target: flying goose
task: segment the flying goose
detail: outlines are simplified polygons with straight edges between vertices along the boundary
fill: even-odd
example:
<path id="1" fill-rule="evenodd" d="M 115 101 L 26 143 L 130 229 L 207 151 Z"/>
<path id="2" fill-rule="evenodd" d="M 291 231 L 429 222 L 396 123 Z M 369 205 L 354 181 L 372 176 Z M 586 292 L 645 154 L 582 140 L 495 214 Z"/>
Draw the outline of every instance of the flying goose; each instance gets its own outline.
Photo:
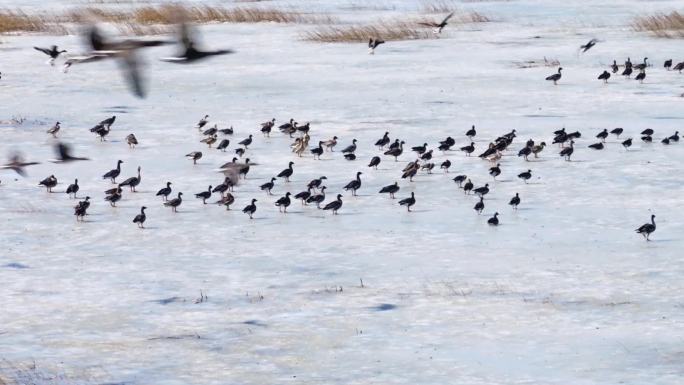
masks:
<path id="1" fill-rule="evenodd" d="M 448 25 L 448 21 L 454 14 L 454 12 L 452 12 L 446 16 L 442 21 L 438 23 L 433 21 L 421 22 L 417 24 L 421 25 L 434 28 L 433 29 L 433 33 L 436 34 L 440 34 L 444 28 Z"/>

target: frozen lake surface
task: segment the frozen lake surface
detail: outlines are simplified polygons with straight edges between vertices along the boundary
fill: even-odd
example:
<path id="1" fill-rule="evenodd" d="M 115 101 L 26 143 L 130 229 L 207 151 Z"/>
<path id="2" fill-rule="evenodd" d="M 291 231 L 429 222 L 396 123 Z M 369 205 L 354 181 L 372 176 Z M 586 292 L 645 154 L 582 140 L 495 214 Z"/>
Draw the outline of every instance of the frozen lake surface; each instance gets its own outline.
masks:
<path id="1" fill-rule="evenodd" d="M 657 39 L 632 31 L 628 24 L 636 14 L 681 9 L 681 1 L 554 1 L 466 2 L 460 8 L 486 13 L 494 22 L 448 28 L 440 39 L 387 43 L 371 57 L 363 44 L 318 44 L 301 40 L 310 25 L 230 24 L 202 26 L 203 43 L 214 48 L 234 48 L 237 54 L 182 67 L 156 61 L 174 50 L 166 46 L 145 52 L 151 95 L 141 100 L 130 95 L 113 61 L 75 67 L 67 74 L 45 65 L 45 58 L 30 47 L 57 44 L 77 53 L 82 49 L 79 36 L 1 36 L 0 157 L 17 150 L 42 164 L 29 168 L 26 179 L 0 169 L 0 299 L 0 358 L 17 365 L 34 362 L 41 371 L 66 374 L 71 383 L 179 384 L 679 384 L 684 373 L 684 283 L 682 182 L 684 144 L 661 145 L 660 139 L 682 129 L 684 76 L 662 69 L 663 60 L 682 61 L 681 41 Z M 324 154 L 320 161 L 290 153 L 290 139 L 279 133 L 263 139 L 258 124 L 272 119 L 311 121 L 311 144 L 338 135 L 338 150 L 358 139 L 357 161 L 346 161 L 338 151 Z M 451 173 L 418 174 L 413 183 L 400 179 L 401 169 L 416 156 L 407 149 L 397 162 L 385 156 L 377 172 L 365 166 L 379 151 L 372 145 L 386 130 L 412 147 L 426 142 L 436 151 L 433 162 L 452 161 Z M 233 158 L 232 148 L 251 133 L 256 136 L 245 156 L 258 163 L 235 192 L 236 202 L 231 211 L 203 203 L 192 196 L 223 180 L 215 168 Z M 294 202 L 285 216 L 272 203 L 286 192 L 298 193 L 313 178 L 326 175 L 329 200 L 359 171 L 364 172 L 358 198 L 345 192 L 339 216 Z M 452 135 L 458 148 L 470 143 L 463 133 L 474 124 L 477 128 L 476 146 L 482 151 L 491 140 L 515 128 L 519 136 L 500 162 L 503 173 L 495 182 L 487 173 L 490 163 L 457 151 L 437 152 L 437 142 Z M 356 1 L 335 0 L 312 7 L 345 20 L 391 18 L 419 8 L 421 2 L 384 2 L 373 10 Z M 515 155 L 529 138 L 551 144 L 553 130 L 582 131 L 572 162 L 563 162 L 555 145 L 548 146 L 537 160 L 527 162 Z M 102 198 L 112 184 L 100 177 L 119 160 L 123 160 L 122 180 L 142 166 L 142 183 L 113 209 Z M 621 64 L 628 56 L 637 64 L 647 55 L 653 65 L 644 84 L 614 76 L 606 86 L 595 78 L 616 59 Z M 207 148 L 194 125 L 206 113 L 220 128 L 235 127 L 229 153 Z M 92 161 L 61 164 L 45 162 L 54 156 L 46 130 L 57 120 L 63 123 L 60 138 Z M 65 189 L 76 177 L 93 202 L 86 223 L 76 223 Z M 482 216 L 472 210 L 477 198 L 464 195 L 450 178 L 466 173 L 476 186 L 491 185 Z M 565 71 L 557 87 L 543 80 L 555 67 L 517 68 L 516 61 L 559 59 Z M 186 198 L 176 215 L 153 195 L 168 181 Z M 411 214 L 377 190 L 398 180 L 398 199 L 416 193 L 417 202 Z M 290 160 L 295 162 L 292 182 L 277 181 L 271 197 L 257 187 L 285 168 Z M 586 148 L 602 128 L 624 127 L 620 141 L 611 135 L 603 152 Z M 106 142 L 102 143 L 87 129 L 113 113 L 118 117 Z M 658 229 L 648 243 L 633 231 L 657 214 Z M 143 204 L 149 207 L 147 229 L 139 230 L 131 221 Z M 36 184 L 52 173 L 60 180 L 52 195 Z M 40 7 L 44 2 L 0 0 L 0 7 Z M 254 221 L 239 211 L 253 198 L 259 199 Z M 577 47 L 594 37 L 603 40 L 584 55 L 577 56 Z M 655 130 L 654 144 L 640 142 L 638 133 L 649 127 Z M 129 132 L 137 136 L 141 146 L 131 151 L 124 141 Z M 196 166 L 183 156 L 193 150 L 205 153 Z M 517 212 L 506 204 L 517 191 L 523 200 Z M 515 176 L 531 168 L 534 178 L 526 185 Z M 494 229 L 486 221 L 497 210 L 502 224 Z M 632 136 L 635 144 L 628 152 L 618 142 Z M 310 2 L 267 2 L 306 8 Z M 9 124 L 11 117 L 25 117 L 24 124 Z M 197 304 L 201 290 L 209 299 Z"/>

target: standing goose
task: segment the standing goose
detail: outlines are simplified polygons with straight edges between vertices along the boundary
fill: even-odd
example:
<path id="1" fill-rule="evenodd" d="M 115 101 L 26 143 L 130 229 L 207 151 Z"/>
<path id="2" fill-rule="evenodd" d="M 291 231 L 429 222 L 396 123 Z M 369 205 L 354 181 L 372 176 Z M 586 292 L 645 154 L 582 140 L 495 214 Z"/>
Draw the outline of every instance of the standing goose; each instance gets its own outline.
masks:
<path id="1" fill-rule="evenodd" d="M 645 70 L 641 70 L 638 75 L 634 78 L 637 80 L 641 83 L 643 83 L 644 79 L 646 78 L 646 74 Z"/>
<path id="2" fill-rule="evenodd" d="M 395 182 L 394 184 L 383 187 L 379 192 L 380 193 L 388 193 L 391 199 L 395 199 L 395 195 L 400 189 L 399 185 L 398 187 L 398 182 Z"/>
<path id="3" fill-rule="evenodd" d="M 226 135 L 233 135 L 234 133 L 233 125 L 228 128 L 220 129 L 218 131 L 223 134 Z"/>
<path id="4" fill-rule="evenodd" d="M 76 195 L 79 190 L 78 179 L 75 179 L 74 183 L 68 186 L 66 190 L 66 192 L 69 196 L 71 199 L 71 194 L 73 194 L 73 197 L 75 200 L 76 196 Z"/>
<path id="5" fill-rule="evenodd" d="M 680 138 L 679 135 L 679 131 L 676 131 L 675 134 L 674 134 L 668 138 L 672 141 L 677 142 L 678 142 Z"/>
<path id="6" fill-rule="evenodd" d="M 353 153 L 356 151 L 357 147 L 357 139 L 353 139 L 352 144 L 348 146 L 344 149 L 343 148 L 342 153 Z"/>
<path id="7" fill-rule="evenodd" d="M 462 188 L 464 190 L 464 194 L 469 195 L 472 190 L 473 190 L 474 186 L 474 185 L 470 179 L 468 179 Z"/>
<path id="8" fill-rule="evenodd" d="M 652 142 L 652 137 L 648 135 L 645 135 L 641 137 L 641 140 L 648 143 Z"/>
<path id="9" fill-rule="evenodd" d="M 377 170 L 378 165 L 381 163 L 381 158 L 378 156 L 373 156 L 368 165 L 368 167 L 371 167 Z"/>
<path id="10" fill-rule="evenodd" d="M 671 68 L 673 63 L 672 59 L 669 59 L 664 62 L 664 68 L 669 71 Z"/>
<path id="11" fill-rule="evenodd" d="M 75 211 L 74 214 L 76 216 L 77 222 L 80 221 L 84 221 L 84 216 L 87 215 L 87 209 L 89 205 L 89 197 L 86 197 L 86 201 L 79 202 L 79 204 L 73 207 Z M 87 205 L 84 204 L 87 203 Z"/>
<path id="12" fill-rule="evenodd" d="M 494 216 L 488 219 L 488 224 L 493 226 L 497 226 L 499 225 L 499 221 L 498 217 L 499 213 L 497 212 L 495 212 Z"/>
<path id="13" fill-rule="evenodd" d="M 173 212 L 177 212 L 177 208 L 181 205 L 182 201 L 182 192 L 178 192 L 177 198 L 172 199 L 166 202 L 164 202 L 164 206 L 171 207 Z"/>
<path id="14" fill-rule="evenodd" d="M 338 194 L 336 200 L 331 202 L 330 202 L 324 206 L 323 210 L 332 210 L 333 214 L 337 216 L 337 212 L 342 206 L 342 195 Z"/>
<path id="15" fill-rule="evenodd" d="M 635 231 L 640 234 L 644 236 L 647 241 L 650 241 L 649 237 L 651 233 L 652 233 L 656 230 L 655 215 L 651 215 L 651 223 L 647 223 L 641 226 L 637 229 Z"/>
<path id="16" fill-rule="evenodd" d="M 228 190 L 232 190 L 233 184 L 232 179 L 228 176 L 226 176 L 221 184 L 218 185 L 213 188 L 212 193 L 219 192 L 222 198 L 224 195 Z"/>
<path id="17" fill-rule="evenodd" d="M 440 164 L 440 169 L 443 169 L 447 174 L 449 171 L 450 166 L 451 168 L 451 161 L 448 159 L 446 160 Z"/>
<path id="18" fill-rule="evenodd" d="M 395 157 L 395 162 L 398 161 L 398 156 L 400 156 L 403 152 L 403 147 L 404 141 L 401 141 L 398 147 L 393 148 L 385 152 L 384 155 L 387 155 Z"/>
<path id="19" fill-rule="evenodd" d="M 414 192 L 411 192 L 411 196 L 408 198 L 403 199 L 398 202 L 400 206 L 406 206 L 408 212 L 411 212 L 411 206 L 413 206 L 416 202 L 415 196 Z"/>
<path id="20" fill-rule="evenodd" d="M 318 157 L 319 161 L 320 159 L 321 154 L 322 155 L 324 151 L 323 146 L 323 141 L 319 141 L 318 146 L 311 149 L 310 151 L 313 155 L 313 159 L 315 159 Z"/>
<path id="21" fill-rule="evenodd" d="M 668 145 L 670 144 L 670 139 L 671 138 L 667 137 L 663 139 L 662 138 L 661 143 Z"/>
<path id="22" fill-rule="evenodd" d="M 321 176 L 320 178 L 314 179 L 310 181 L 307 185 L 307 188 L 316 189 L 318 189 L 321 185 L 323 180 L 327 180 L 327 177 L 325 176 Z"/>
<path id="23" fill-rule="evenodd" d="M 244 155 L 245 151 L 245 149 L 243 148 L 236 148 L 235 150 L 235 154 L 239 156 L 240 158 Z"/>
<path id="24" fill-rule="evenodd" d="M 428 161 L 432 159 L 433 151 L 434 150 L 429 150 L 420 156 L 420 159 Z"/>
<path id="25" fill-rule="evenodd" d="M 260 188 L 262 191 L 266 191 L 268 195 L 272 195 L 271 191 L 274 186 L 274 181 L 277 179 L 274 177 L 272 177 L 270 181 L 261 185 Z"/>
<path id="26" fill-rule="evenodd" d="M 391 144 L 390 144 L 388 149 L 390 150 L 396 148 L 398 148 L 400 145 L 400 141 L 399 139 L 395 139 L 395 141 Z"/>
<path id="27" fill-rule="evenodd" d="M 642 135 L 652 136 L 654 134 L 654 130 L 649 128 L 647 128 L 641 132 L 641 136 Z"/>
<path id="28" fill-rule="evenodd" d="M 50 176 L 46 178 L 39 182 L 39 186 L 40 185 L 45 187 L 47 192 L 50 193 L 52 192 L 52 188 L 54 188 L 57 184 L 57 179 L 54 175 L 50 175 Z"/>
<path id="29" fill-rule="evenodd" d="M 625 140 L 621 143 L 626 150 L 630 147 L 631 147 L 632 143 L 632 138 L 627 138 L 629 139 Z"/>
<path id="30" fill-rule="evenodd" d="M 678 71 L 679 71 L 680 74 L 684 68 L 684 62 L 680 62 L 672 69 Z"/>
<path id="31" fill-rule="evenodd" d="M 516 191 L 516 195 L 512 198 L 511 199 L 509 203 L 513 208 L 517 210 L 518 206 L 519 205 L 521 201 L 518 193 Z"/>
<path id="32" fill-rule="evenodd" d="M 619 127 L 610 131 L 610 133 L 616 135 L 617 138 L 619 138 L 622 133 L 623 133 L 624 129 Z"/>
<path id="33" fill-rule="evenodd" d="M 202 199 L 204 205 L 205 204 L 206 206 L 206 200 L 210 198 L 212 194 L 212 187 L 213 186 L 209 185 L 208 189 L 199 193 L 195 194 L 195 197 L 199 199 Z"/>
<path id="34" fill-rule="evenodd" d="M 200 141 L 201 143 L 205 143 L 207 144 L 209 148 L 217 141 L 217 136 L 216 134 L 212 134 L 212 135 L 205 138 Z"/>
<path id="35" fill-rule="evenodd" d="M 238 144 L 244 146 L 245 149 L 247 149 L 250 144 L 251 144 L 253 139 L 251 138 L 253 137 L 251 133 L 247 138 L 239 142 Z"/>
<path id="36" fill-rule="evenodd" d="M 230 140 L 226 139 L 222 139 L 219 143 L 219 145 L 215 148 L 218 150 L 225 152 L 228 147 L 230 143 Z"/>
<path id="37" fill-rule="evenodd" d="M 471 142 L 470 145 L 465 146 L 460 148 L 460 150 L 465 152 L 466 154 L 466 156 L 468 156 L 475 151 L 474 142 Z"/>
<path id="38" fill-rule="evenodd" d="M 276 177 L 285 178 L 286 182 L 290 182 L 289 177 L 292 176 L 293 172 L 293 168 L 294 162 L 290 161 L 287 168 L 281 171 Z"/>
<path id="39" fill-rule="evenodd" d="M 484 209 L 485 207 L 483 197 L 480 197 L 480 199 L 476 204 L 475 203 L 474 210 L 478 212 L 478 215 L 480 215 Z"/>
<path id="40" fill-rule="evenodd" d="M 166 186 L 158 191 L 156 194 L 156 196 L 162 196 L 163 201 L 167 201 L 167 197 L 169 196 L 172 191 L 171 187 L 170 187 L 172 183 L 167 181 Z"/>
<path id="41" fill-rule="evenodd" d="M 197 161 L 202 158 L 202 152 L 198 151 L 194 151 L 185 155 L 187 157 L 193 160 L 193 164 L 197 164 Z"/>
<path id="42" fill-rule="evenodd" d="M 325 192 L 326 186 L 322 186 L 321 188 L 320 186 L 320 193 L 315 195 L 313 195 L 306 200 L 307 203 L 315 203 L 317 207 L 317 208 L 321 209 L 320 205 L 325 199 Z"/>
<path id="43" fill-rule="evenodd" d="M 528 157 L 532 152 L 532 147 L 530 146 L 525 146 L 525 147 L 521 149 L 518 153 L 518 157 L 523 156 L 525 161 L 528 161 Z"/>
<path id="44" fill-rule="evenodd" d="M 257 202 L 257 199 L 252 199 L 250 204 L 243 208 L 242 212 L 248 214 L 250 219 L 253 219 L 253 214 L 256 212 L 257 208 L 255 203 Z"/>
<path id="45" fill-rule="evenodd" d="M 599 80 L 603 80 L 604 84 L 606 84 L 608 83 L 608 79 L 612 76 L 611 75 L 608 71 L 604 70 L 598 77 Z"/>
<path id="46" fill-rule="evenodd" d="M 545 142 L 541 142 L 539 145 L 535 145 L 532 149 L 532 153 L 534 154 L 535 158 L 538 158 L 538 154 L 541 153 L 546 145 L 546 143 Z"/>
<path id="47" fill-rule="evenodd" d="M 608 131 L 609 130 L 605 129 L 604 130 L 600 132 L 600 133 L 596 135 L 596 138 L 600 139 L 602 142 L 606 142 L 605 141 L 608 136 Z"/>
<path id="48" fill-rule="evenodd" d="M 126 141 L 130 148 L 135 148 L 136 145 L 138 145 L 138 141 L 134 134 L 132 133 L 126 137 Z"/>
<path id="49" fill-rule="evenodd" d="M 202 129 L 208 122 L 209 115 L 205 115 L 202 119 L 200 119 L 196 126 L 200 132 Z"/>
<path id="50" fill-rule="evenodd" d="M 612 73 L 617 73 L 619 70 L 619 68 L 616 62 L 616 60 L 614 60 L 612 65 L 611 66 Z"/>
<path id="51" fill-rule="evenodd" d="M 385 132 L 382 138 L 376 141 L 375 146 L 377 146 L 381 149 L 383 149 L 386 145 L 390 143 L 389 132 Z"/>
<path id="52" fill-rule="evenodd" d="M 489 174 L 496 180 L 496 177 L 501 174 L 500 163 L 497 163 L 496 166 L 490 168 L 489 170 Z"/>
<path id="53" fill-rule="evenodd" d="M 202 132 L 202 135 L 207 136 L 212 136 L 218 132 L 217 124 L 214 124 L 214 126 Z"/>
<path id="54" fill-rule="evenodd" d="M 473 192 L 481 197 L 482 197 L 488 193 L 490 191 L 488 187 L 488 183 L 484 186 L 480 187 L 473 190 Z"/>
<path id="55" fill-rule="evenodd" d="M 588 147 L 596 150 L 600 150 L 604 149 L 605 146 L 604 145 L 602 142 L 598 142 L 590 145 Z"/>
<path id="56" fill-rule="evenodd" d="M 105 198 L 105 200 L 110 202 L 111 207 L 116 207 L 116 202 L 120 201 L 122 197 L 122 189 L 118 186 L 115 191 L 112 194 L 108 194 Z"/>
<path id="57" fill-rule="evenodd" d="M 526 172 L 523 172 L 518 175 L 518 178 L 523 179 L 526 184 L 527 184 L 527 181 L 532 178 L 531 170 L 528 169 Z"/>
<path id="58" fill-rule="evenodd" d="M 138 176 L 131 177 L 127 179 L 123 182 L 118 185 L 120 186 L 129 186 L 132 192 L 136 192 L 135 187 L 139 185 L 141 181 L 141 168 L 140 165 L 137 169 L 138 174 L 136 175 Z"/>
<path id="59" fill-rule="evenodd" d="M 303 206 L 306 205 L 306 201 L 310 198 L 312 194 L 311 193 L 312 187 L 307 187 L 307 189 L 306 191 L 302 191 L 298 193 L 293 197 L 296 199 L 300 199 Z"/>
<path id="60" fill-rule="evenodd" d="M 563 68 L 559 66 L 558 71 L 558 72 L 554 74 L 547 77 L 546 78 L 547 81 L 553 81 L 554 85 L 557 85 L 557 80 L 558 82 L 561 78 L 561 72 Z"/>
<path id="61" fill-rule="evenodd" d="M 286 213 L 287 207 L 291 204 L 291 200 L 290 197 L 291 193 L 287 192 L 284 196 L 278 199 L 275 203 L 276 206 L 278 206 L 280 212 Z"/>
<path id="62" fill-rule="evenodd" d="M 622 73 L 622 75 L 628 78 L 630 77 L 633 71 L 632 67 L 630 66 L 631 67 L 626 67 Z"/>
<path id="63" fill-rule="evenodd" d="M 453 181 L 458 184 L 459 189 L 461 187 L 462 187 L 463 182 L 466 181 L 467 177 L 466 175 L 457 175 L 457 176 L 453 178 Z"/>
<path id="64" fill-rule="evenodd" d="M 334 137 L 322 143 L 330 152 L 334 152 L 334 147 L 337 145 L 338 141 L 337 142 L 338 137 L 336 136 L 332 136 Z"/>
<path id="65" fill-rule="evenodd" d="M 140 212 L 140 214 L 136 215 L 133 220 L 133 223 L 137 223 L 139 228 L 144 228 L 144 223 L 146 220 L 146 216 L 145 211 L 147 208 L 146 206 L 142 206 Z"/>
<path id="66" fill-rule="evenodd" d="M 560 151 L 559 155 L 566 158 L 565 159 L 566 161 L 570 161 L 570 158 L 574 151 L 574 141 L 570 141 L 570 146 L 565 148 Z"/>
<path id="67" fill-rule="evenodd" d="M 427 150 L 427 143 L 425 143 L 421 146 L 415 146 L 411 148 L 412 150 L 412 151 L 416 152 L 420 155 L 424 154 Z"/>
<path id="68" fill-rule="evenodd" d="M 369 54 L 373 55 L 375 51 L 375 50 L 380 44 L 384 44 L 385 42 L 386 41 L 377 38 L 373 39 L 374 38 L 369 38 L 368 46 L 369 52 Z"/>
<path id="69" fill-rule="evenodd" d="M 471 129 L 468 130 L 465 135 L 470 139 L 472 140 L 472 138 L 476 136 L 476 130 L 474 125 L 472 125 Z"/>
<path id="70" fill-rule="evenodd" d="M 104 174 L 102 178 L 105 179 L 110 179 L 112 183 L 116 183 L 116 179 L 120 174 L 121 169 L 120 166 L 123 161 L 118 159 L 116 168 L 109 171 L 105 174 Z"/>
<path id="71" fill-rule="evenodd" d="M 273 119 L 269 121 L 264 123 L 261 123 L 261 127 L 260 131 L 267 137 L 270 137 L 270 133 L 275 124 L 276 118 L 271 118 Z"/>
<path id="72" fill-rule="evenodd" d="M 61 128 L 60 123 L 58 120 L 51 128 L 46 131 L 49 135 L 50 133 L 55 139 L 57 136 L 57 134 L 60 130 Z"/>
<path id="73" fill-rule="evenodd" d="M 226 206 L 226 210 L 230 210 L 230 206 L 235 202 L 235 200 L 234 196 L 230 193 L 226 193 L 224 197 L 222 194 L 222 198 L 218 201 L 215 203 Z"/>
<path id="74" fill-rule="evenodd" d="M 647 62 L 648 58 L 646 56 L 643 61 L 643 63 L 638 64 L 632 67 L 635 69 L 641 71 L 645 70 L 648 66 Z"/>
<path id="75" fill-rule="evenodd" d="M 344 188 L 346 191 L 351 190 L 352 190 L 352 195 L 356 197 L 356 192 L 361 186 L 362 185 L 360 175 L 362 175 L 362 172 L 358 171 L 356 175 L 356 179 L 353 180 L 348 183 Z"/>

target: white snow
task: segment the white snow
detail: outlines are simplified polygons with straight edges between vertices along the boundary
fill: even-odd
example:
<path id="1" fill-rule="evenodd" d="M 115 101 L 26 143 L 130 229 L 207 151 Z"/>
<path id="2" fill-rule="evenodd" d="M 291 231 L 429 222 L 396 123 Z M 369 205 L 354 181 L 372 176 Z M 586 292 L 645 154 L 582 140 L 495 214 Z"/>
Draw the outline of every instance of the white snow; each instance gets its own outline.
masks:
<path id="1" fill-rule="evenodd" d="M 0 358 L 19 363 L 35 360 L 37 367 L 96 383 L 165 384 L 645 384 L 681 383 L 684 329 L 682 239 L 682 143 L 664 146 L 658 140 L 681 129 L 684 76 L 662 69 L 664 59 L 684 60 L 678 40 L 659 40 L 629 29 L 631 16 L 681 7 L 676 1 L 520 1 L 463 3 L 494 18 L 496 22 L 447 29 L 441 39 L 387 43 L 368 56 L 365 44 L 316 44 L 300 40 L 309 25 L 202 25 L 203 44 L 212 48 L 234 48 L 238 53 L 185 67 L 156 61 L 174 51 L 167 47 L 146 51 L 150 97 L 139 101 L 127 91 L 115 62 L 84 64 L 65 74 L 30 47 L 56 44 L 76 53 L 82 51 L 80 36 L 3 36 L 1 45 L 0 120 L 25 116 L 25 124 L 1 124 L 0 157 L 18 149 L 41 165 L 29 167 L 27 179 L 0 169 Z M 251 133 L 256 137 L 246 156 L 259 163 L 236 190 L 234 210 L 203 204 L 192 196 L 223 179 L 214 169 L 234 156 L 205 148 L 194 124 L 207 113 L 220 128 L 235 126 L 230 149 Z M 289 152 L 290 139 L 275 131 L 269 140 L 259 134 L 259 123 L 272 119 L 311 121 L 311 144 L 339 135 L 338 150 L 359 139 L 358 161 L 348 162 L 338 152 L 325 154 L 321 162 Z M 365 166 L 378 151 L 372 144 L 386 131 L 413 146 L 428 142 L 438 163 L 448 158 L 453 162 L 451 173 L 420 174 L 412 184 L 399 178 L 401 168 L 416 157 L 407 150 L 397 163 L 385 156 L 377 172 Z M 285 216 L 272 203 L 287 191 L 301 192 L 309 180 L 326 174 L 329 200 L 360 170 L 364 173 L 358 198 L 345 193 L 338 217 L 294 202 Z M 449 134 L 458 140 L 455 149 L 468 143 L 463 133 L 474 123 L 477 129 L 476 145 L 480 151 L 496 137 L 516 128 L 519 136 L 501 163 L 503 173 L 495 183 L 486 173 L 490 163 L 455 151 L 442 155 L 435 148 Z M 124 159 L 122 181 L 143 166 L 139 193 L 126 192 L 117 209 L 103 202 L 103 191 L 113 185 L 100 177 L 119 160 Z M 595 78 L 615 59 L 622 64 L 628 55 L 636 64 L 646 55 L 653 64 L 643 85 L 614 75 L 607 86 Z M 394 11 L 362 10 L 341 0 L 313 6 L 348 20 L 398 16 L 421 3 L 401 2 Z M 52 139 L 44 132 L 57 120 L 63 123 L 60 138 L 92 161 L 52 165 Z M 492 189 L 481 217 L 472 209 L 477 198 L 464 195 L 450 179 L 461 172 Z M 93 202 L 86 223 L 77 223 L 65 189 L 76 177 Z M 582 131 L 572 162 L 563 162 L 551 142 L 553 130 Z M 603 152 L 587 149 L 600 129 L 622 127 L 635 144 L 626 152 L 612 134 Z M 543 80 L 555 67 L 518 69 L 513 61 L 559 59 L 565 71 L 558 87 Z M 186 200 L 175 215 L 153 195 L 169 179 Z M 418 202 L 411 214 L 377 190 L 399 179 L 399 199 L 415 191 Z M 515 155 L 529 137 L 549 144 L 539 160 L 527 163 Z M 296 163 L 292 182 L 277 181 L 272 198 L 257 189 L 292 160 Z M 112 114 L 118 115 L 107 142 L 101 143 L 87 129 Z M 649 243 L 633 232 L 653 214 L 659 226 Z M 52 173 L 59 179 L 58 193 L 48 194 L 36 184 Z M 131 221 L 143 204 L 149 207 L 147 230 L 139 230 Z M 240 211 L 253 197 L 259 199 L 254 221 Z M 642 144 L 637 133 L 650 126 L 656 133 L 653 144 Z M 577 48 L 595 36 L 603 41 L 579 58 Z M 205 155 L 195 167 L 184 155 L 199 149 Z M 516 213 L 506 203 L 518 191 L 523 202 Z M 498 210 L 502 225 L 492 229 L 485 220 Z M 0 6 L 40 6 L 40 2 L 2 1 Z M 530 168 L 534 178 L 527 186 L 515 176 Z M 133 131 L 141 144 L 129 150 L 124 138 Z M 209 301 L 195 304 L 201 289 Z M 289 2 L 292 6 L 307 7 L 309 2 Z"/>

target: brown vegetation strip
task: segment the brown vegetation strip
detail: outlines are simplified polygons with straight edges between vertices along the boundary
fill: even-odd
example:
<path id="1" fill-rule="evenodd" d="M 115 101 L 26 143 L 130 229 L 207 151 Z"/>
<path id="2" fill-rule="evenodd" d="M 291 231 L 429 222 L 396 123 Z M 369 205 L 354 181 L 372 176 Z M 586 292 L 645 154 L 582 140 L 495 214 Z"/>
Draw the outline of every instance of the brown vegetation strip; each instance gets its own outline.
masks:
<path id="1" fill-rule="evenodd" d="M 684 38 L 684 15 L 674 11 L 668 14 L 664 13 L 660 13 L 648 16 L 640 16 L 635 18 L 632 23 L 632 26 L 634 30 L 642 32 L 649 32 L 658 37 L 667 38 Z"/>

